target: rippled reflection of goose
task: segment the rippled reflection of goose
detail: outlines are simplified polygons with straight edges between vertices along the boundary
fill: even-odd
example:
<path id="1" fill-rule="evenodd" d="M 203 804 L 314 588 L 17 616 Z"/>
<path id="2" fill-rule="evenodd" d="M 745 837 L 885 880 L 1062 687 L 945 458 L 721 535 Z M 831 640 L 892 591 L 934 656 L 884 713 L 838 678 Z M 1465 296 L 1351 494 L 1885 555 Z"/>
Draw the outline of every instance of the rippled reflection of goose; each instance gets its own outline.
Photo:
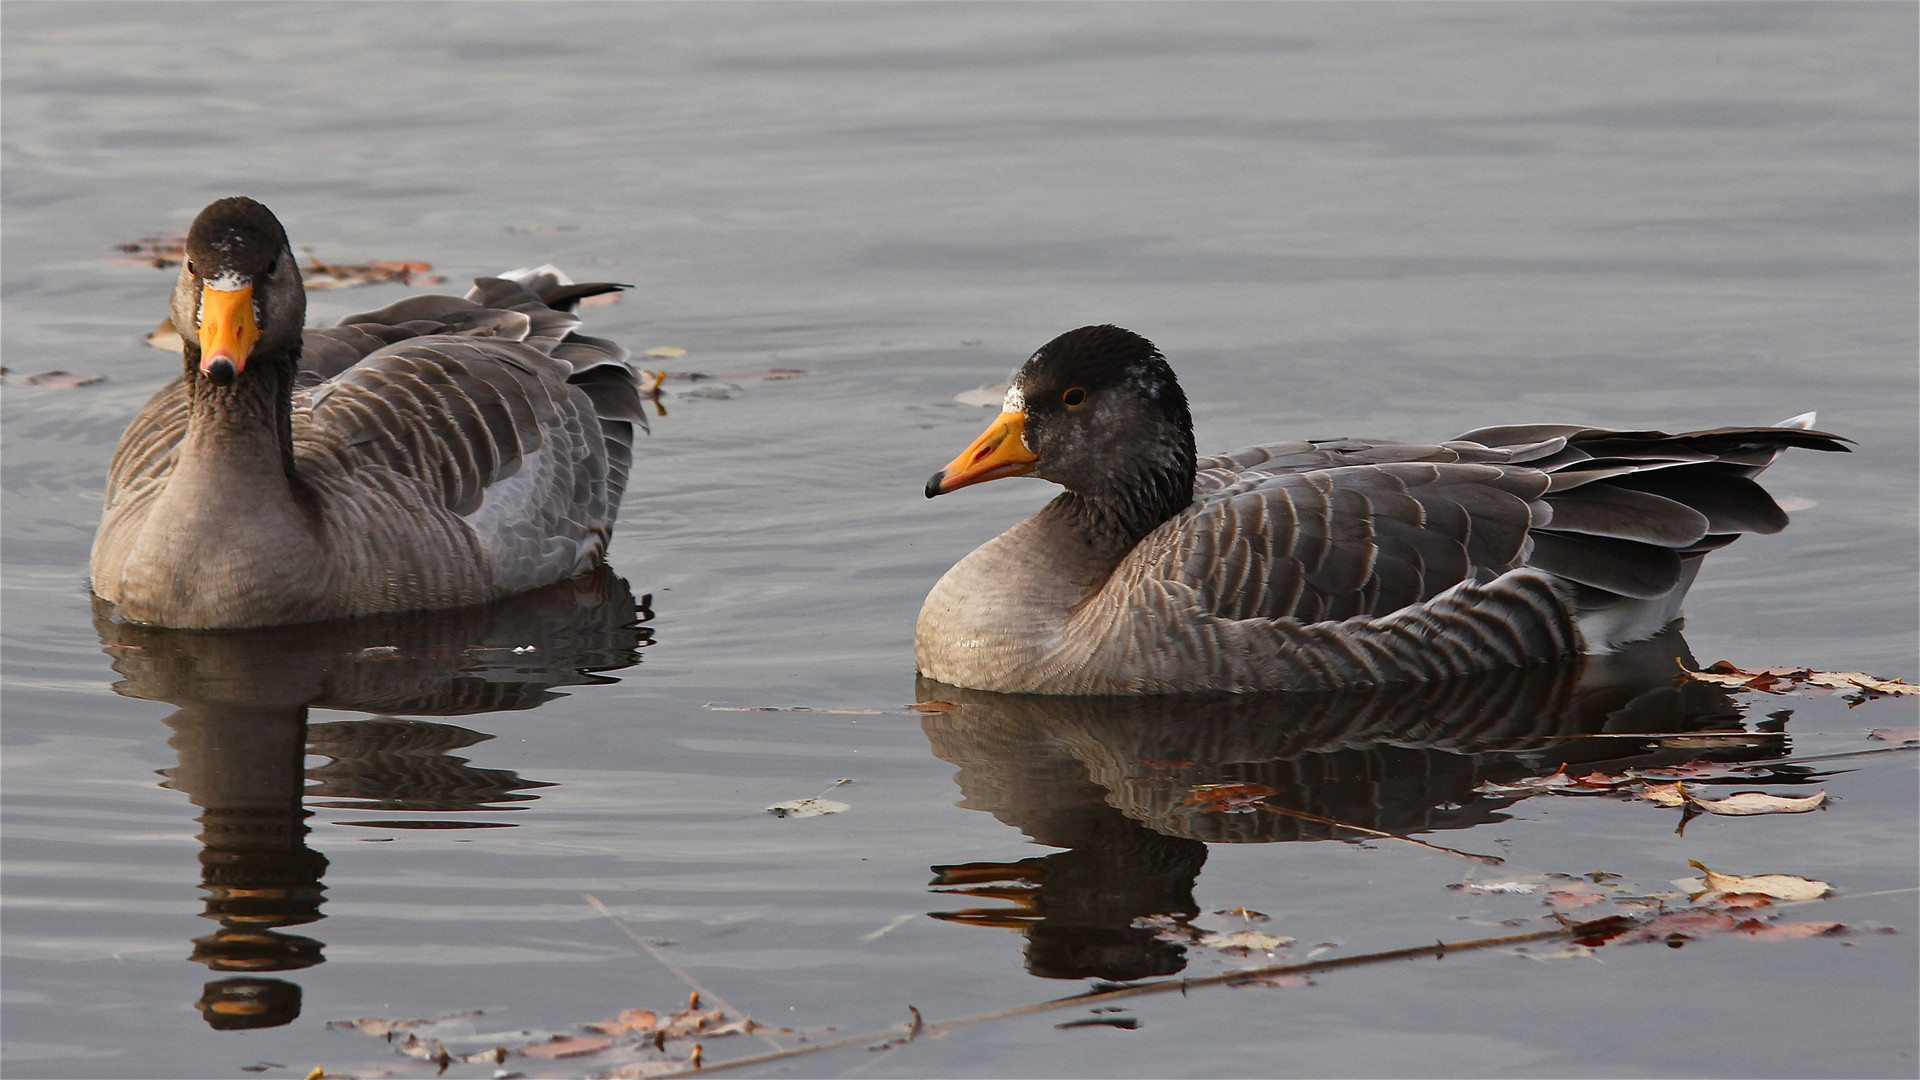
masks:
<path id="1" fill-rule="evenodd" d="M 1674 619 L 1704 554 L 1748 532 L 1778 532 L 1788 518 L 1752 479 L 1786 447 L 1844 451 L 1837 437 L 1810 430 L 1812 413 L 1775 427 L 1718 429 L 1680 434 L 1535 424 L 1486 427 L 1433 447 L 1364 439 L 1276 443 L 1197 460 L 1187 402 L 1168 364 L 1152 343 L 1123 329 L 1102 325 L 1068 332 L 1039 350 L 1016 375 L 998 421 L 926 485 L 929 497 L 1006 476 L 1038 475 L 1068 489 L 1047 507 L 961 560 L 933 588 L 918 619 L 915 660 L 922 675 L 952 684 L 1000 692 L 1087 694 L 1324 689 L 1443 678 L 1607 650 L 1653 635 Z"/>
<path id="2" fill-rule="evenodd" d="M 166 720 L 179 761 L 163 775 L 199 809 L 204 914 L 220 928 L 194 941 L 193 959 L 221 973 L 255 973 L 208 984 L 198 1005 L 209 1023 L 222 1029 L 284 1025 L 300 1012 L 299 986 L 257 974 L 322 964 L 322 942 L 280 929 L 321 920 L 327 858 L 306 846 L 308 806 L 407 813 L 419 816 L 362 823 L 394 828 L 497 827 L 500 822 L 446 819 L 444 815 L 520 809 L 544 783 L 504 770 L 478 768 L 449 752 L 493 737 L 467 727 L 388 715 L 308 725 L 309 708 L 445 717 L 530 709 L 555 697 L 556 687 L 612 681 L 601 673 L 633 665 L 651 639 L 650 612 L 610 570 L 601 570 L 481 608 L 367 617 L 235 633 L 166 629 L 117 621 L 109 604 L 97 600 L 95 627 L 122 680 L 113 689 L 126 696 L 171 702 L 179 708 Z M 308 769 L 307 754 L 329 759 Z"/>
<path id="3" fill-rule="evenodd" d="M 624 286 L 569 283 L 550 268 L 479 280 L 466 298 L 418 295 L 327 329 L 304 330 L 305 292 L 284 229 L 266 206 L 232 197 L 209 205 L 192 224 L 172 300 L 172 320 L 185 345 L 185 372 L 153 397 L 123 435 L 109 475 L 104 514 L 91 557 L 92 588 L 126 619 L 180 628 L 250 627 L 483 603 L 583 574 L 602 561 L 629 472 L 633 423 L 646 424 L 626 349 L 575 333 L 577 300 Z"/>
<path id="4" fill-rule="evenodd" d="M 963 807 L 986 812 L 1041 844 L 1068 850 L 1011 862 L 936 866 L 936 885 L 1017 904 L 935 913 L 951 922 L 1017 928 L 1028 937 L 1028 968 L 1047 977 L 1129 980 L 1179 971 L 1184 965 L 1182 949 L 1133 924 L 1145 915 L 1197 915 L 1192 890 L 1211 844 L 1365 839 L 1301 813 L 1394 834 L 1463 829 L 1503 820 L 1514 798 L 1476 792 L 1478 785 L 1551 772 L 1562 763 L 1609 772 L 1706 758 L 1761 761 L 1785 756 L 1791 744 L 1784 733 L 1747 732 L 1724 688 L 1674 680 L 1675 659 L 1695 664 L 1677 630 L 1613 653 L 1450 680 L 1318 693 L 1071 696 L 997 694 L 921 680 L 917 697 L 954 706 L 921 718 L 935 755 L 954 764 Z M 1269 790 L 1264 811 L 1209 813 L 1189 800 L 1199 785 L 1251 783 Z M 1656 735 L 1733 732 L 1721 747 L 1667 746 Z"/>

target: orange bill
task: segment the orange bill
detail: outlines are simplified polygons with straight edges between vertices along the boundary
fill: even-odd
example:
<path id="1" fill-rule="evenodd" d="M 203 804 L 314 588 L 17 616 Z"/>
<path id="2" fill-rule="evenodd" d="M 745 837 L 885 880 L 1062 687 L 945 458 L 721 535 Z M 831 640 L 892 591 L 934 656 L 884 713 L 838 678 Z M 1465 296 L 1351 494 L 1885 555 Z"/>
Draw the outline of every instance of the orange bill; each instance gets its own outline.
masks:
<path id="1" fill-rule="evenodd" d="M 1025 413 L 1020 412 L 1002 412 L 984 433 L 927 483 L 926 493 L 929 498 L 968 486 L 1005 477 L 1033 475 L 1038 457 L 1028 449 L 1024 440 Z"/>
<path id="2" fill-rule="evenodd" d="M 234 374 L 243 371 L 252 348 L 262 336 L 254 317 L 252 286 L 243 286 L 233 291 L 203 287 L 199 335 L 201 349 L 200 368 L 203 374 L 208 373 L 217 360 L 224 359 L 230 363 Z"/>

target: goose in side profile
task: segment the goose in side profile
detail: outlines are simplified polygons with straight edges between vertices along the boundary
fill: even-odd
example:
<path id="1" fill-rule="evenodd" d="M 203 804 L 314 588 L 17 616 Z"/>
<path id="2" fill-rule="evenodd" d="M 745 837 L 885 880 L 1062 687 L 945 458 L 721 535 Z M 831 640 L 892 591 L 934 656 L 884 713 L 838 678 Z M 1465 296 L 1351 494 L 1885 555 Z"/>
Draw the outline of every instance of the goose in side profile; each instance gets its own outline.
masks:
<path id="1" fill-rule="evenodd" d="M 647 425 L 627 351 L 612 342 L 576 334 L 578 299 L 626 287 L 608 283 L 572 284 L 550 267 L 479 280 L 467 297 L 416 296 L 324 329 L 304 329 L 305 291 L 282 224 L 261 203 L 237 196 L 212 203 L 192 223 L 170 315 L 185 345 L 184 373 L 151 398 L 123 435 L 109 471 L 104 512 L 91 555 L 92 587 L 124 620 L 181 628 L 242 628 L 484 603 L 581 575 L 601 564 L 630 468 L 633 424 Z"/>
<path id="2" fill-rule="evenodd" d="M 1116 326 L 1094 326 L 1066 332 L 1036 352 L 1014 377 L 997 421 L 926 485 L 928 498 L 1001 477 L 1036 475 L 1067 489 L 1043 509 L 961 560 L 932 588 L 917 621 L 915 655 L 921 675 L 960 687 L 1010 693 L 1105 694 L 1331 689 L 1437 679 L 1610 650 L 1654 635 L 1672 621 L 1705 553 L 1749 532 L 1777 533 L 1789 519 L 1753 478 L 1787 447 L 1844 452 L 1843 439 L 1811 429 L 1813 413 L 1770 427 L 1717 429 L 1679 434 L 1542 424 L 1484 427 L 1437 446 L 1351 439 L 1273 443 L 1196 460 L 1188 403 L 1163 355 L 1149 340 Z"/>

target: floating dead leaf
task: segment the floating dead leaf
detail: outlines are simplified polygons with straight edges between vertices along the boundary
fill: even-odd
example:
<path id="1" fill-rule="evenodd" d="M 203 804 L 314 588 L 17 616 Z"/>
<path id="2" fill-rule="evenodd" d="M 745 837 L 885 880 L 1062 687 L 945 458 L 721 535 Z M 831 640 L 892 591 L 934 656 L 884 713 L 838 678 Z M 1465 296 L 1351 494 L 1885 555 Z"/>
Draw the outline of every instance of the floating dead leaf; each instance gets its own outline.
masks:
<path id="1" fill-rule="evenodd" d="M 431 275 L 432 265 L 426 262 L 411 260 L 373 260 L 365 264 L 325 264 L 308 251 L 309 265 L 300 269 L 303 282 L 307 291 L 320 291 L 392 282 L 404 284 L 442 284 L 446 279 L 442 276 Z"/>
<path id="2" fill-rule="evenodd" d="M 724 1013 L 718 1009 L 704 1010 L 693 1007 L 672 1016 L 659 1026 L 658 1031 L 668 1039 L 675 1039 L 697 1034 L 707 1034 L 709 1027 L 719 1027 L 724 1020 Z"/>
<path id="3" fill-rule="evenodd" d="M 1578 789 L 1583 793 L 1595 793 L 1598 789 L 1582 785 L 1567 773 L 1564 766 L 1549 776 L 1525 778 L 1507 782 L 1485 781 L 1471 790 L 1494 797 L 1526 797 L 1546 792 Z"/>
<path id="4" fill-rule="evenodd" d="M 1775 796 L 1760 792 L 1738 792 L 1726 798 L 1715 800 L 1703 799 L 1692 793 L 1687 793 L 1687 799 L 1694 805 L 1714 814 L 1733 816 L 1748 816 L 1783 813 L 1801 813 L 1816 809 L 1826 801 L 1826 791 L 1822 790 L 1813 795 L 1802 797 Z"/>
<path id="5" fill-rule="evenodd" d="M 687 349 L 671 346 L 662 346 L 648 349 L 642 354 L 649 357 L 666 358 L 672 358 L 686 355 Z"/>
<path id="6" fill-rule="evenodd" d="M 1771 874 L 1752 877 L 1723 874 L 1711 870 L 1697 861 L 1689 860 L 1689 865 L 1702 872 L 1704 879 L 1684 879 L 1675 882 L 1676 886 L 1686 889 L 1691 893 L 1696 893 L 1693 884 L 1701 885 L 1697 893 L 1758 893 L 1778 899 L 1791 901 L 1816 899 L 1831 893 L 1832 887 L 1829 883 L 1791 875 Z"/>
<path id="7" fill-rule="evenodd" d="M 0 385 L 37 387 L 47 389 L 70 389 L 97 384 L 105 381 L 106 376 L 94 375 L 80 375 L 62 370 L 53 370 L 27 375 L 16 374 L 0 367 Z"/>
<path id="8" fill-rule="evenodd" d="M 505 1046 L 496 1046 L 495 1048 L 470 1053 L 455 1059 L 464 1063 L 483 1064 L 487 1063 L 498 1064 L 502 1063 L 511 1055 Z"/>
<path id="9" fill-rule="evenodd" d="M 626 1010 L 612 1018 L 581 1025 L 588 1030 L 608 1035 L 651 1032 L 659 1019 L 653 1011 L 638 1008 Z"/>
<path id="10" fill-rule="evenodd" d="M 907 706 L 912 711 L 922 713 L 949 713 L 957 711 L 959 706 L 951 702 L 943 701 L 927 701 L 914 703 Z"/>
<path id="11" fill-rule="evenodd" d="M 1606 895 L 1597 891 L 1574 888 L 1549 891 L 1545 898 L 1545 903 L 1557 910 L 1571 910 L 1595 905 L 1609 899 Z"/>
<path id="12" fill-rule="evenodd" d="M 1882 728 L 1873 730 L 1869 733 L 1869 737 L 1876 740 L 1894 743 L 1920 743 L 1920 728 Z"/>
<path id="13" fill-rule="evenodd" d="M 1290 937 L 1273 935 L 1244 929 L 1225 933 L 1207 933 L 1199 939 L 1198 944 L 1226 953 L 1237 955 L 1246 955 L 1254 951 L 1269 952 L 1292 945 L 1296 939 Z"/>
<path id="14" fill-rule="evenodd" d="M 120 254 L 110 257 L 108 261 L 144 265 L 159 269 L 168 269 L 178 266 L 184 258 L 185 232 L 170 231 L 140 238 L 136 241 L 113 245 L 113 249 Z"/>
<path id="15" fill-rule="evenodd" d="M 1702 906 L 1729 909 L 1754 908 L 1772 906 L 1773 898 L 1762 893 L 1734 892 L 1732 893 L 1707 893 L 1702 895 L 1699 902 Z"/>
<path id="16" fill-rule="evenodd" d="M 729 1022 L 706 1028 L 699 1033 L 704 1037 L 720 1037 L 738 1034 L 750 1034 L 761 1027 L 749 1015 Z"/>
<path id="17" fill-rule="evenodd" d="M 1858 672 L 1827 672 L 1801 668 L 1769 668 L 1756 671 L 1744 670 L 1727 661 L 1719 661 L 1700 671 L 1691 670 L 1675 658 L 1684 678 L 1742 689 L 1779 694 L 1810 688 L 1833 690 L 1862 690 L 1871 694 L 1900 695 L 1920 693 L 1920 685 L 1908 684 L 1902 679 L 1883 680 Z"/>
<path id="18" fill-rule="evenodd" d="M 560 1059 L 584 1056 L 597 1053 L 610 1048 L 616 1043 L 614 1039 L 601 1036 L 584 1036 L 556 1035 L 551 1039 L 526 1045 L 521 1048 L 521 1053 L 529 1057 L 548 1059 Z"/>
<path id="19" fill-rule="evenodd" d="M 1674 807 L 1683 805 L 1689 799 L 1681 782 L 1648 785 L 1636 792 L 1637 797 L 1664 807 Z"/>
<path id="20" fill-rule="evenodd" d="M 850 805 L 838 801 L 812 797 L 773 804 L 764 809 L 780 818 L 792 817 L 802 818 L 843 812 L 850 809 Z"/>
<path id="21" fill-rule="evenodd" d="M 1849 929 L 1843 924 L 1830 921 L 1779 922 L 1719 910 L 1693 909 L 1661 915 L 1609 940 L 1609 944 L 1627 944 L 1659 941 L 1676 948 L 1689 941 L 1727 934 L 1738 934 L 1755 940 L 1776 941 L 1843 934 Z"/>
<path id="22" fill-rule="evenodd" d="M 1182 804 L 1182 808 L 1190 807 L 1201 813 L 1235 813 L 1254 812 L 1267 796 L 1277 794 L 1279 790 L 1253 783 L 1198 784 L 1191 787 L 1189 796 Z"/>
<path id="23" fill-rule="evenodd" d="M 440 1040 L 422 1040 L 416 1035 L 410 1034 L 407 1039 L 396 1047 L 397 1051 L 403 1055 L 416 1060 L 438 1062 L 444 1067 L 454 1059 Z"/>

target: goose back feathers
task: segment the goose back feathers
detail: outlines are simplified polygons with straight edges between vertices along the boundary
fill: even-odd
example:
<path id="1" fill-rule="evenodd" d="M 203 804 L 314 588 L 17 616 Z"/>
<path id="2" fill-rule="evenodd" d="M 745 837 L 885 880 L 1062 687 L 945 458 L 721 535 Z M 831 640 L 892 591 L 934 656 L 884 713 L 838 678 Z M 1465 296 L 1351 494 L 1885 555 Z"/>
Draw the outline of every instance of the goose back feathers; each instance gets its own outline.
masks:
<path id="1" fill-rule="evenodd" d="M 586 573 L 603 557 L 631 466 L 633 426 L 647 424 L 626 349 L 579 333 L 571 309 L 580 298 L 624 286 L 572 283 L 552 267 L 478 280 L 466 297 L 417 296 L 322 329 L 304 329 L 304 293 L 280 223 L 259 203 L 231 198 L 214 204 L 196 220 L 174 297 L 174 321 L 186 343 L 184 375 L 158 392 L 125 432 L 109 471 L 105 510 L 92 555 L 93 589 L 125 619 L 178 627 L 246 627 L 483 603 Z M 219 332 L 213 305 L 249 288 L 258 341 Z"/>
<path id="2" fill-rule="evenodd" d="M 1788 518 L 1752 478 L 1788 446 L 1842 452 L 1842 439 L 1810 429 L 1811 414 L 1774 427 L 1728 428 L 1678 434 L 1554 425 L 1490 426 L 1435 446 L 1356 438 L 1273 443 L 1194 460 L 1185 401 L 1152 343 L 1114 327 L 1071 331 L 1036 353 L 1014 380 L 1000 421 L 928 484 L 929 496 L 1002 475 L 1038 474 L 1069 488 L 1040 512 L 967 556 L 935 585 L 920 614 L 915 653 L 921 674 L 958 686 L 1006 692 L 1073 694 L 1330 689 L 1443 678 L 1615 648 L 1653 635 L 1674 619 L 1703 555 L 1746 532 L 1777 533 Z M 1182 479 L 1187 497 L 1169 500 L 1156 492 Z"/>

